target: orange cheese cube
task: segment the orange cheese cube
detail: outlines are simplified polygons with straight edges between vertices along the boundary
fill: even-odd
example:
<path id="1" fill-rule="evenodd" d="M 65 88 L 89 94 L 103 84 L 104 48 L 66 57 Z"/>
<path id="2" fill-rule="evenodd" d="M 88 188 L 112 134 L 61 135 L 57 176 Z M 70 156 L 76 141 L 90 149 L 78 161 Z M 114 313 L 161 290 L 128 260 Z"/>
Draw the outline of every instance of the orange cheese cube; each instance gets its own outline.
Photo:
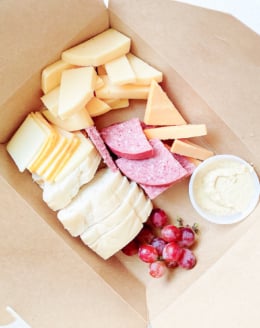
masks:
<path id="1" fill-rule="evenodd" d="M 201 160 L 204 160 L 214 155 L 214 152 L 204 148 L 191 142 L 187 140 L 175 140 L 172 145 L 170 149 L 173 153 L 175 153 L 186 156 Z"/>
<path id="2" fill-rule="evenodd" d="M 163 90 L 159 84 L 154 80 L 152 80 L 150 88 L 148 98 L 145 111 L 144 120 L 145 124 L 156 125 L 181 125 L 186 124 L 186 122 L 167 95 Z"/>

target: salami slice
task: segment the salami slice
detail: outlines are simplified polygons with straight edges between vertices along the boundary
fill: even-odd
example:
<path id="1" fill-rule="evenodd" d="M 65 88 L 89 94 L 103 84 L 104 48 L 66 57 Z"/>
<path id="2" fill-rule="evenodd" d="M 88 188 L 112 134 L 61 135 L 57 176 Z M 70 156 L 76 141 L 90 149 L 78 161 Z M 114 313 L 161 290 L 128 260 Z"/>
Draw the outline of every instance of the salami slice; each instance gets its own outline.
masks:
<path id="1" fill-rule="evenodd" d="M 188 173 L 182 166 L 174 157 L 171 152 L 167 149 L 161 141 L 157 139 L 151 139 L 150 142 L 154 150 L 154 156 L 150 158 L 142 160 L 131 160 L 124 158 L 120 158 L 115 161 L 120 170 L 130 179 L 137 182 L 137 183 L 152 186 L 166 186 L 171 184 L 185 177 Z"/>
<path id="2" fill-rule="evenodd" d="M 86 128 L 86 130 L 87 134 L 97 149 L 104 161 L 111 170 L 115 172 L 116 170 L 117 172 L 118 168 L 115 163 L 108 150 L 99 132 L 95 126 L 93 126 Z"/>
<path id="3" fill-rule="evenodd" d="M 176 160 L 185 168 L 188 173 L 188 175 L 191 175 L 195 169 L 196 167 L 194 163 L 193 163 L 185 156 L 177 154 L 174 153 L 173 155 Z"/>
<path id="4" fill-rule="evenodd" d="M 122 122 L 111 125 L 102 129 L 101 131 L 101 135 L 106 144 L 114 154 L 118 155 L 117 156 L 129 159 L 136 159 L 138 160 L 148 158 L 153 156 L 153 149 L 151 145 L 144 134 L 140 120 L 137 118 L 132 118 L 132 119 Z"/>

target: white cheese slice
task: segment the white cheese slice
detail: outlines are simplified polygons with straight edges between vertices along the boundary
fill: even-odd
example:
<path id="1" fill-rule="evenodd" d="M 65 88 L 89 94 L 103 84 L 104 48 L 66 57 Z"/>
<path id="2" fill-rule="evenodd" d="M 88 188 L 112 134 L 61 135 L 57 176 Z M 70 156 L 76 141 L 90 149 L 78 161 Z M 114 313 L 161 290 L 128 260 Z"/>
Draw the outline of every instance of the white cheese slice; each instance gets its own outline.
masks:
<path id="1" fill-rule="evenodd" d="M 41 97 L 41 100 L 46 108 L 50 111 L 53 116 L 57 117 L 58 113 L 58 107 L 60 90 L 60 86 L 59 86 L 54 89 Z"/>
<path id="2" fill-rule="evenodd" d="M 134 72 L 125 54 L 113 60 L 106 63 L 105 64 L 105 69 L 109 78 L 111 82 L 117 85 L 129 84 L 130 83 L 135 83 L 136 79 L 135 73 Z"/>

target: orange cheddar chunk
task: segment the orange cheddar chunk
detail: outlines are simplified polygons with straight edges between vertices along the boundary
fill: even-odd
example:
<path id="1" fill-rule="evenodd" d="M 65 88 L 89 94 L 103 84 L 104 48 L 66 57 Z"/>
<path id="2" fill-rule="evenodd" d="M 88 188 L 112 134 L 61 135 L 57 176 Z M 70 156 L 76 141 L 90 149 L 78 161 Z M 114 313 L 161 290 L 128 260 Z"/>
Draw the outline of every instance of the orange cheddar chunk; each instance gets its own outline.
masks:
<path id="1" fill-rule="evenodd" d="M 91 117 L 95 117 L 103 114 L 111 110 L 111 107 L 106 103 L 100 99 L 96 97 L 94 97 L 87 103 L 86 108 L 87 111 Z"/>
<path id="2" fill-rule="evenodd" d="M 67 119 L 72 115 L 80 111 L 94 95 L 94 91 L 96 80 L 97 75 L 95 69 L 92 67 L 81 67 L 79 68 L 75 68 L 63 71 L 61 79 L 59 99 L 58 110 L 58 116 L 62 119 Z"/>
<path id="3" fill-rule="evenodd" d="M 204 148 L 191 142 L 187 140 L 180 140 L 176 139 L 173 143 L 170 150 L 174 153 L 175 153 L 186 156 L 201 160 L 204 160 L 214 155 L 214 152 Z"/>
<path id="4" fill-rule="evenodd" d="M 61 76 L 62 72 L 67 69 L 73 68 L 75 66 L 60 60 L 58 60 L 58 61 L 48 66 L 42 71 L 41 82 L 41 86 L 42 90 L 45 94 L 50 92 L 60 84 Z"/>
<path id="5" fill-rule="evenodd" d="M 144 120 L 145 124 L 156 125 L 181 125 L 186 124 L 186 122 L 167 95 L 163 90 L 159 84 L 154 80 L 152 80 L 150 88 L 148 98 L 145 111 Z"/>
<path id="6" fill-rule="evenodd" d="M 205 124 L 185 124 L 187 125 L 172 126 L 168 126 L 153 128 L 148 128 L 144 129 L 144 132 L 148 139 L 152 139 L 156 138 L 161 140 L 178 139 L 189 138 L 206 135 L 207 134 L 207 130 Z"/>

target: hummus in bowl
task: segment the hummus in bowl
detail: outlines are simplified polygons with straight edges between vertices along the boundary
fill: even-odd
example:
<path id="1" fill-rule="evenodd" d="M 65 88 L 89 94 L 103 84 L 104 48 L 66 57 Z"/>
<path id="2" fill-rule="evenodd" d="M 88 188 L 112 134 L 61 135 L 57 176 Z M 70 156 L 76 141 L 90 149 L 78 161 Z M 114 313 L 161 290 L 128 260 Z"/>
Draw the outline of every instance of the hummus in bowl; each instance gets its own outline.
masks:
<path id="1" fill-rule="evenodd" d="M 232 155 L 217 155 L 207 159 L 197 167 L 191 177 L 189 185 L 189 194 L 192 205 L 199 215 L 209 221 L 220 224 L 229 224 L 241 221 L 249 215 L 255 208 L 259 200 L 259 196 L 260 188 L 258 176 L 251 165 L 239 157 Z"/>

